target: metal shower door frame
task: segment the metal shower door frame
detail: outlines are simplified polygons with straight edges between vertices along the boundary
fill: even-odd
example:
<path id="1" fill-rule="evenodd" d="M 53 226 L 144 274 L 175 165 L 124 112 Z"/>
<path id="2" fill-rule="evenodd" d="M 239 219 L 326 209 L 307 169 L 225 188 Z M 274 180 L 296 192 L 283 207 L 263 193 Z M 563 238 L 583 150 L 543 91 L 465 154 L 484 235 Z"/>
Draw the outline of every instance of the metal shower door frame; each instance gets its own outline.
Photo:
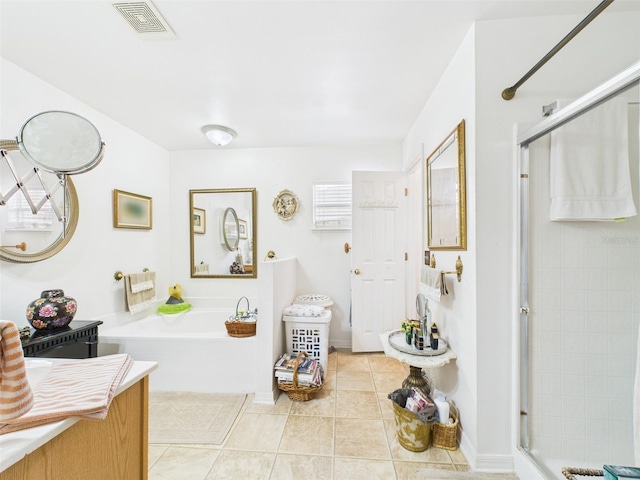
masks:
<path id="1" fill-rule="evenodd" d="M 529 449 L 529 403 L 530 359 L 529 340 L 530 322 L 529 299 L 529 184 L 529 147 L 531 143 L 610 99 L 640 82 L 640 60 L 601 85 L 530 128 L 517 135 L 519 207 L 520 222 L 519 229 L 519 280 L 518 303 L 519 359 L 519 433 L 518 448 L 540 469 L 544 471 L 545 467 L 539 463 Z"/>

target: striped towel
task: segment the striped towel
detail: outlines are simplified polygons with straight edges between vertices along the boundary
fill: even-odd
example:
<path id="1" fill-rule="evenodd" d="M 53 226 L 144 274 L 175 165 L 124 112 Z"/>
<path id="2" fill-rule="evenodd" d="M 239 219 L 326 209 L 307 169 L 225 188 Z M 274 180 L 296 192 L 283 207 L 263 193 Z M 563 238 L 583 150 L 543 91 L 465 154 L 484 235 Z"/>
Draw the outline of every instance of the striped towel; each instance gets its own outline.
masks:
<path id="1" fill-rule="evenodd" d="M 7 433 L 61 420 L 73 416 L 89 419 L 100 420 L 106 417 L 108 409 L 117 389 L 132 365 L 132 357 L 127 354 L 116 354 L 107 356 L 78 360 L 70 360 L 54 365 L 51 370 L 34 389 L 34 404 L 31 410 L 19 418 L 0 422 L 0 434 Z"/>
<path id="2" fill-rule="evenodd" d="M 0 320 L 0 424 L 4 422 L 21 416 L 30 410 L 33 405 L 33 394 L 27 378 L 22 346 L 18 329 L 14 323 L 8 321 Z"/>

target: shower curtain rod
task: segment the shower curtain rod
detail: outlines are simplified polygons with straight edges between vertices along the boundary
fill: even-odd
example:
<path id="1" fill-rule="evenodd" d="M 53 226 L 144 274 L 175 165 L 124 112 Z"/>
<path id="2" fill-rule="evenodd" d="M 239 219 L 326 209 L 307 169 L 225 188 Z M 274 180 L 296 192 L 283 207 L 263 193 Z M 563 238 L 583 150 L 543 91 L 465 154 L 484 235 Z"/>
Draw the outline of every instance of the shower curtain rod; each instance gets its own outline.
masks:
<path id="1" fill-rule="evenodd" d="M 550 51 L 514 85 L 503 90 L 502 97 L 505 100 L 509 100 L 514 99 L 517 89 L 521 86 L 571 40 L 588 24 L 615 0 L 604 0 Z"/>

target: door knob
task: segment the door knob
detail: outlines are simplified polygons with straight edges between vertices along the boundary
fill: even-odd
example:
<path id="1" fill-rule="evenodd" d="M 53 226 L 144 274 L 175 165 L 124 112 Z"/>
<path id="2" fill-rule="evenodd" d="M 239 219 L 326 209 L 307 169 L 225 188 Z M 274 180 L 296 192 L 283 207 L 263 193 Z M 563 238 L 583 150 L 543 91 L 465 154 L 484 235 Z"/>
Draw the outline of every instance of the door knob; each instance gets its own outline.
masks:
<path id="1" fill-rule="evenodd" d="M 347 255 L 351 249 L 351 245 L 350 247 L 349 243 L 345 243 L 344 246 L 344 251 Z"/>
<path id="2" fill-rule="evenodd" d="M 360 271 L 357 267 L 354 271 L 355 276 L 356 275 L 360 275 L 361 272 Z"/>

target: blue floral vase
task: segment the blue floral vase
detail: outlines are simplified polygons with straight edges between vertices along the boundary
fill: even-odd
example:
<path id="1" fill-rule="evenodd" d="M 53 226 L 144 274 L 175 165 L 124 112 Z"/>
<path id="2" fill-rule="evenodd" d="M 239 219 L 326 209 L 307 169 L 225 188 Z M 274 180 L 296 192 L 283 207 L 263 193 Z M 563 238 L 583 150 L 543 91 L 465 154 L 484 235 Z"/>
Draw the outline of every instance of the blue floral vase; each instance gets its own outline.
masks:
<path id="1" fill-rule="evenodd" d="M 35 300 L 28 305 L 26 312 L 26 317 L 32 327 L 38 330 L 62 328 L 68 325 L 72 320 L 77 310 L 77 304 L 75 299 L 65 296 L 64 291 L 60 289 L 42 291 L 41 298 Z"/>

